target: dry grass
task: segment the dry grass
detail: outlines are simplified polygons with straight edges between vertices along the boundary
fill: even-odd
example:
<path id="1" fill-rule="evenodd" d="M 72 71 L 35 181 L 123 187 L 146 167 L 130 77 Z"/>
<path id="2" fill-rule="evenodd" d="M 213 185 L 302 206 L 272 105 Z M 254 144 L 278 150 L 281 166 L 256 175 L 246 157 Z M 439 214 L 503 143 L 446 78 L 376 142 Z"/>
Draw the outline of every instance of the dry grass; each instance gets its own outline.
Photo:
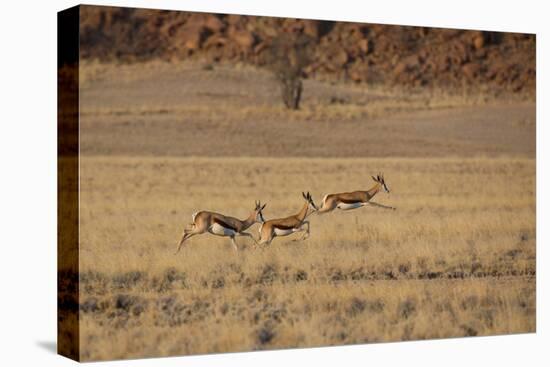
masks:
<path id="1" fill-rule="evenodd" d="M 80 332 L 82 359 L 88 360 L 310 346 L 526 332 L 535 331 L 535 105 L 533 101 L 496 99 L 480 89 L 456 94 L 436 90 L 406 91 L 383 87 L 307 80 L 301 110 L 290 112 L 281 107 L 276 83 L 269 73 L 248 67 L 223 65 L 208 69 L 192 63 L 153 62 L 133 65 L 81 64 L 80 169 Z M 305 242 L 292 242 L 293 237 L 276 238 L 270 247 L 253 250 L 249 239 L 238 239 L 242 249 L 235 253 L 228 239 L 208 235 L 194 236 L 177 256 L 173 255 L 183 230 L 194 211 L 204 209 L 244 218 L 257 200 L 267 201 L 266 219 L 292 214 L 302 206 L 301 191 L 310 191 L 318 203 L 326 193 L 370 188 L 370 175 L 382 171 L 393 193 L 376 197 L 376 201 L 399 208 L 395 211 L 368 208 L 311 218 L 312 236 Z M 257 236 L 257 224 L 250 231 Z"/>
<path id="2" fill-rule="evenodd" d="M 535 161 L 523 158 L 360 159 L 259 158 L 85 157 L 81 158 L 81 338 L 84 360 L 327 345 L 475 335 L 527 332 L 535 331 Z M 398 207 L 397 211 L 369 208 L 312 218 L 312 236 L 305 242 L 291 242 L 291 237 L 276 239 L 270 247 L 254 251 L 246 239 L 238 239 L 243 249 L 234 253 L 228 239 L 205 235 L 193 237 L 176 257 L 173 253 L 182 230 L 194 210 L 209 209 L 245 218 L 257 198 L 267 202 L 266 219 L 289 214 L 301 207 L 301 191 L 310 190 L 318 203 L 325 193 L 371 187 L 370 173 L 384 172 L 392 195 L 376 197 L 376 201 Z"/>

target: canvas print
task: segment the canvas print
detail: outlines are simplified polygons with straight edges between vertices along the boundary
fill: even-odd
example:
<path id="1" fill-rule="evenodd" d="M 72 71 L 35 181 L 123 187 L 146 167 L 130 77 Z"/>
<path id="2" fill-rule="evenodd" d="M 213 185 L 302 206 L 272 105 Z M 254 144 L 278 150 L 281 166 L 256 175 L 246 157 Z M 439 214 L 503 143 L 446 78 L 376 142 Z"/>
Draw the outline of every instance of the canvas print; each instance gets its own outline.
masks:
<path id="1" fill-rule="evenodd" d="M 58 347 L 61 354 L 84 361 L 312 347 L 536 332 L 536 294 L 535 35 L 481 30 L 448 29 L 319 20 L 110 7 L 85 5 L 59 12 L 59 169 L 59 284 Z"/>

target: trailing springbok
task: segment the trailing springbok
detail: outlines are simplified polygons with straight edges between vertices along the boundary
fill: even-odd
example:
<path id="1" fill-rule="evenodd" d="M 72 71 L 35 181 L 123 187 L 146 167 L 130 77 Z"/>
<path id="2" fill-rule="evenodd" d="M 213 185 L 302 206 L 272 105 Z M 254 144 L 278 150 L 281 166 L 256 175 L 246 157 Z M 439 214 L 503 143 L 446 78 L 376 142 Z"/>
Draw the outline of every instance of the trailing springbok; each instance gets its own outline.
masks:
<path id="1" fill-rule="evenodd" d="M 377 177 L 371 176 L 376 183 L 372 188 L 366 191 L 358 191 L 325 195 L 323 199 L 322 206 L 317 213 L 318 214 L 327 213 L 337 208 L 343 210 L 349 210 L 354 209 L 368 205 L 395 210 L 396 208 L 379 204 L 371 201 L 372 198 L 379 192 L 383 190 L 384 192 L 389 193 L 390 191 L 385 182 L 383 175 L 379 174 Z"/>
<path id="2" fill-rule="evenodd" d="M 193 223 L 190 224 L 191 228 L 186 228 L 176 251 L 177 254 L 185 241 L 195 235 L 207 232 L 216 235 L 230 237 L 235 250 L 239 250 L 235 240 L 235 236 L 244 236 L 252 238 L 256 244 L 256 239 L 249 233 L 243 232 L 256 223 L 264 223 L 262 211 L 267 204 L 262 205 L 258 200 L 254 208 L 249 217 L 243 220 L 208 211 L 202 211 L 192 214 Z"/>
<path id="3" fill-rule="evenodd" d="M 309 223 L 306 219 L 311 213 L 318 210 L 309 192 L 305 193 L 301 192 L 305 201 L 304 205 L 298 213 L 285 218 L 274 219 L 263 222 L 259 230 L 260 234 L 259 245 L 267 244 L 269 245 L 276 236 L 286 236 L 297 232 L 306 231 L 301 239 L 304 240 L 309 237 L 310 231 L 310 227 Z M 307 226 L 307 230 L 303 228 Z"/>

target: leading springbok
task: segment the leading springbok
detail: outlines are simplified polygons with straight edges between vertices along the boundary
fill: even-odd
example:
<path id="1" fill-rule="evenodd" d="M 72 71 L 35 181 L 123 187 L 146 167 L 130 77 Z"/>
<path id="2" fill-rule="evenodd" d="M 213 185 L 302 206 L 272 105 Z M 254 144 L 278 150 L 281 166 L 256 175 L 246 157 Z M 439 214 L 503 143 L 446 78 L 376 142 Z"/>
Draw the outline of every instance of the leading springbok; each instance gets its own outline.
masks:
<path id="1" fill-rule="evenodd" d="M 379 204 L 371 201 L 372 198 L 379 192 L 383 190 L 388 194 L 390 191 L 385 182 L 383 175 L 379 174 L 377 177 L 371 176 L 376 183 L 372 188 L 366 191 L 358 191 L 325 195 L 323 199 L 322 206 L 317 213 L 321 214 L 330 212 L 337 208 L 343 210 L 349 210 L 369 205 L 395 210 L 396 208 Z"/>
<path id="2" fill-rule="evenodd" d="M 269 245 L 276 236 L 286 236 L 298 232 L 304 231 L 304 226 L 307 226 L 306 232 L 301 239 L 304 240 L 309 237 L 310 231 L 309 221 L 305 220 L 311 213 L 318 210 L 309 192 L 305 193 L 301 192 L 305 201 L 304 205 L 298 213 L 289 217 L 269 220 L 262 223 L 259 231 L 260 233 L 260 238 L 259 245 L 267 244 Z"/>
<path id="3" fill-rule="evenodd" d="M 252 238 L 256 244 L 257 242 L 252 235 L 244 231 L 254 224 L 264 222 L 262 211 L 267 204 L 262 205 L 258 200 L 254 208 L 249 217 L 243 220 L 208 211 L 201 211 L 193 214 L 191 228 L 186 228 L 176 251 L 177 254 L 185 241 L 195 235 L 207 232 L 216 235 L 230 237 L 235 250 L 239 250 L 235 240 L 235 236 L 244 236 Z"/>

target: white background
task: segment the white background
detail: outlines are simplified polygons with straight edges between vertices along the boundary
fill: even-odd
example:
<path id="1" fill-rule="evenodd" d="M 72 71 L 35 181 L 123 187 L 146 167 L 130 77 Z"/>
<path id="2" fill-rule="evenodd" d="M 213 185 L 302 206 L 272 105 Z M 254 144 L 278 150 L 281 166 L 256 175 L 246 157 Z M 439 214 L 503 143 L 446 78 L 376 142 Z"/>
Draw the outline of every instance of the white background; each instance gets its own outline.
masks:
<path id="1" fill-rule="evenodd" d="M 60 366 L 75 363 L 55 354 L 56 326 L 56 12 L 78 3 L 57 1 L 11 1 L 2 3 L 0 27 L 0 87 L 2 91 L 0 102 L 0 270 L 1 274 L 0 309 L 0 361 L 3 366 L 21 365 Z M 102 363 L 98 365 L 117 365 L 148 366 L 159 365 L 213 366 L 222 364 L 232 366 L 278 366 L 282 364 L 328 366 L 338 365 L 463 366 L 489 365 L 508 366 L 545 365 L 549 356 L 543 346 L 549 344 L 548 250 L 549 228 L 542 223 L 549 220 L 548 169 L 548 147 L 541 143 L 548 139 L 549 67 L 549 26 L 545 26 L 549 12 L 542 1 L 472 1 L 468 0 L 438 1 L 332 1 L 328 2 L 288 0 L 254 1 L 237 0 L 227 1 L 115 1 L 93 3 L 171 9 L 340 20 L 537 33 L 537 261 L 537 334 L 471 338 L 310 349 L 168 358 Z"/>

